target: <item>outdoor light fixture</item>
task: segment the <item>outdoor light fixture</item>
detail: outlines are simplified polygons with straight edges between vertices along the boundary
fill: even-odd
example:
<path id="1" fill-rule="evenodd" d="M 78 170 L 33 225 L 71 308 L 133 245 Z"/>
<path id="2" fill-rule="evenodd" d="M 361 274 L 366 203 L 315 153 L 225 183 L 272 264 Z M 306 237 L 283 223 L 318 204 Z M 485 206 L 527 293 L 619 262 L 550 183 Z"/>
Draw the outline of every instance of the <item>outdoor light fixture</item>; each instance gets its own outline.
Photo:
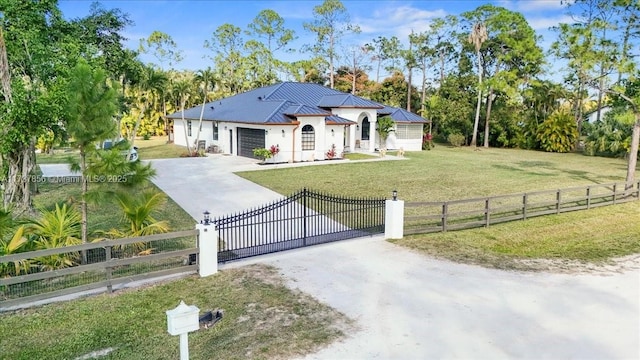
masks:
<path id="1" fill-rule="evenodd" d="M 331 135 L 334 136 L 335 136 L 335 132 L 334 129 L 331 129 Z"/>
<path id="2" fill-rule="evenodd" d="M 210 218 L 210 211 L 209 213 L 206 209 L 203 214 L 203 221 L 201 223 L 205 225 L 209 225 L 211 223 Z"/>
<path id="3" fill-rule="evenodd" d="M 265 135 L 268 135 L 269 131 L 267 130 L 265 130 Z"/>
<path id="4" fill-rule="evenodd" d="M 397 190 L 394 189 L 392 192 L 392 199 L 393 201 L 397 201 L 397 194 L 398 194 Z"/>
<path id="5" fill-rule="evenodd" d="M 281 130 L 282 134 L 282 137 L 285 137 L 285 130 L 283 129 Z"/>
<path id="6" fill-rule="evenodd" d="M 359 125 L 356 125 L 356 131 L 359 131 Z"/>

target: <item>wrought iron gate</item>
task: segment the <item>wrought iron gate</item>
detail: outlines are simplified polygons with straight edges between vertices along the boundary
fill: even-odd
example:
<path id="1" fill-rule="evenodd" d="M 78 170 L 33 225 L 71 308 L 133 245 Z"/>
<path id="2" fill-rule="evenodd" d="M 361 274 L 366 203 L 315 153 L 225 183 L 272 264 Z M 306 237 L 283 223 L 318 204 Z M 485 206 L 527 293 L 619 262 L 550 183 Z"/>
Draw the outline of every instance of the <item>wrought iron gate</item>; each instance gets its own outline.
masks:
<path id="1" fill-rule="evenodd" d="M 385 198 L 351 198 L 339 197 L 303 189 L 289 197 L 265 206 L 213 220 L 219 235 L 218 261 L 223 262 L 328 242 L 384 233 L 385 205 Z"/>

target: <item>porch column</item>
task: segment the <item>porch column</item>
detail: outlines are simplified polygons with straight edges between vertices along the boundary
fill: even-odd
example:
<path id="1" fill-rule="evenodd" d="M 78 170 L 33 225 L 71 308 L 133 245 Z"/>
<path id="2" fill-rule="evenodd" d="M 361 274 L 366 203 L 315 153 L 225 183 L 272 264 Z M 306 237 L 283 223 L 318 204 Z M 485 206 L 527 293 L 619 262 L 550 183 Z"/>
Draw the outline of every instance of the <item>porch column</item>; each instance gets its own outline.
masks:
<path id="1" fill-rule="evenodd" d="M 372 121 L 370 119 L 369 128 L 370 126 L 369 139 L 370 137 L 369 144 L 369 151 L 371 152 L 375 152 L 375 150 L 377 142 L 377 136 L 376 127 L 377 119 L 376 119 Z"/>

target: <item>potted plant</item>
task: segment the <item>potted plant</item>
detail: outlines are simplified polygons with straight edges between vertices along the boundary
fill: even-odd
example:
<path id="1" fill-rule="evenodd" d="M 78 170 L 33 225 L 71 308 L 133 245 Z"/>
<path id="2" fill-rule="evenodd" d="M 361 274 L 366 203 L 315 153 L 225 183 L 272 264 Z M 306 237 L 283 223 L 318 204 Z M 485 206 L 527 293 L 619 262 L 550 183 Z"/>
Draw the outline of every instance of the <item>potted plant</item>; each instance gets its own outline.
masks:
<path id="1" fill-rule="evenodd" d="M 275 158 L 279 152 L 280 151 L 279 146 L 280 145 L 271 145 L 271 147 L 269 149 L 270 155 L 271 153 L 271 158 Z"/>

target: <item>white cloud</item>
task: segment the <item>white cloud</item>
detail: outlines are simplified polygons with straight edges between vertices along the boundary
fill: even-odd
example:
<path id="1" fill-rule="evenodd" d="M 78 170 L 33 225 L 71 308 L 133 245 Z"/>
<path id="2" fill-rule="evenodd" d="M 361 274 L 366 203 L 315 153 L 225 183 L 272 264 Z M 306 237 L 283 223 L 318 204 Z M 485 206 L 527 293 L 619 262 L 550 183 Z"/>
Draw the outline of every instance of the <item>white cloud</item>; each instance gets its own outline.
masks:
<path id="1" fill-rule="evenodd" d="M 531 12 L 537 12 L 560 11 L 566 7 L 562 4 L 561 4 L 560 0 L 500 0 L 497 4 L 510 10 L 524 13 Z"/>
<path id="2" fill-rule="evenodd" d="M 571 16 L 567 15 L 560 15 L 553 17 L 532 17 L 530 16 L 526 18 L 530 26 L 535 30 L 546 30 L 561 23 L 573 23 L 574 21 Z"/>

